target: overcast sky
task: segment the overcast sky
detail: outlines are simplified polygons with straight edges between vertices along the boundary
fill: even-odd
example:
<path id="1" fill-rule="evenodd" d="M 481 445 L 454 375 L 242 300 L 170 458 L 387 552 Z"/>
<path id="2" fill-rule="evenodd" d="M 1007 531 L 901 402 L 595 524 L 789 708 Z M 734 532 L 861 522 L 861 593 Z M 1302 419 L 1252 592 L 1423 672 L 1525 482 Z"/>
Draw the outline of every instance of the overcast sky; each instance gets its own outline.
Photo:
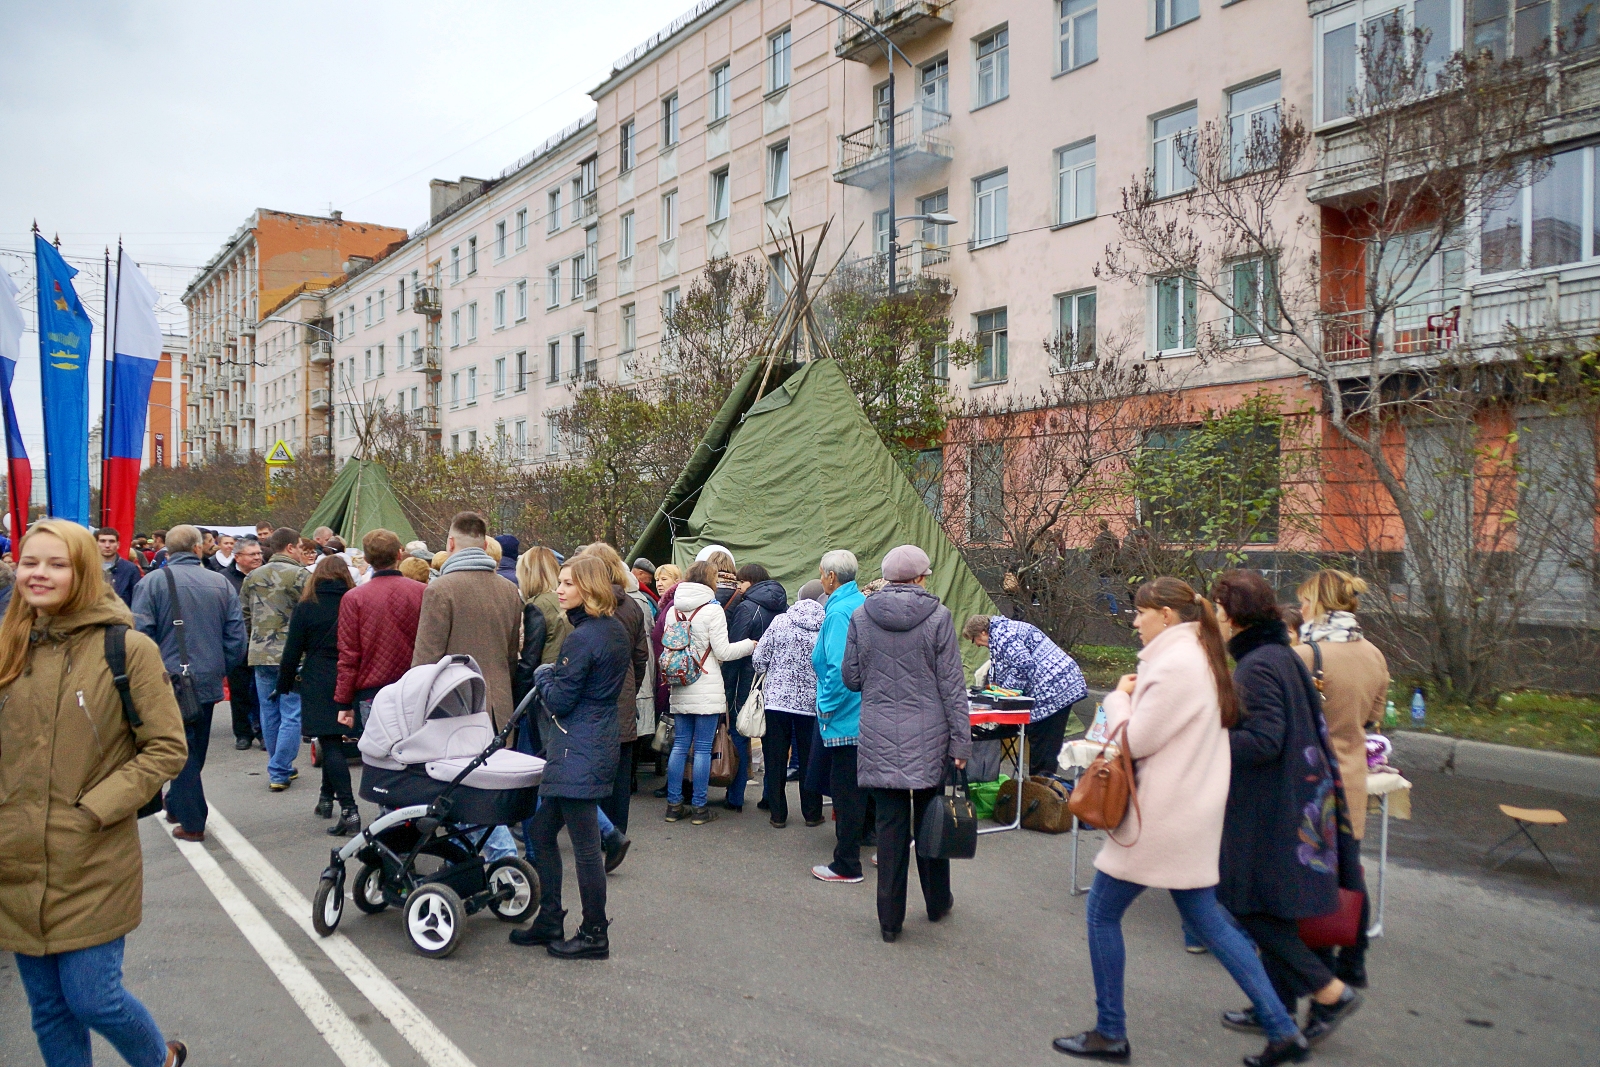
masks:
<path id="1" fill-rule="evenodd" d="M 0 265 L 24 292 L 23 309 L 32 326 L 34 269 L 29 232 L 34 220 L 81 272 L 76 287 L 96 316 L 90 423 L 98 416 L 102 253 L 120 237 L 163 296 L 162 323 L 183 332 L 181 293 L 195 273 L 258 206 L 324 215 L 332 206 L 350 219 L 414 228 L 427 220 L 430 177 L 491 176 L 594 106 L 585 94 L 609 73 L 611 62 L 692 6 L 693 0 L 614 0 L 442 3 L 437 0 L 111 3 L 42 3 L 35 0 L 0 0 Z M 36 335 L 25 336 L 15 398 L 30 453 L 37 463 L 42 454 Z"/>

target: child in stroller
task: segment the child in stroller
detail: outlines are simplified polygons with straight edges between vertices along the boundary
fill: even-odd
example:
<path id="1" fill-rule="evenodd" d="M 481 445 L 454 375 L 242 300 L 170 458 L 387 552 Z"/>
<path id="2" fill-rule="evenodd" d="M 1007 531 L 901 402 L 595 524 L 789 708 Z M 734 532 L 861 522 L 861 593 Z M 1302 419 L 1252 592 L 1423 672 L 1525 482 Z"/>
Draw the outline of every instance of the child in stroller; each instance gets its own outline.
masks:
<path id="1" fill-rule="evenodd" d="M 486 682 L 471 656 L 459 654 L 413 668 L 377 694 L 359 744 L 363 763 L 361 798 L 383 805 L 385 813 L 333 854 L 321 877 L 313 906 L 313 924 L 321 936 L 330 936 L 342 917 L 347 862 L 353 859 L 362 863 L 351 892 L 357 908 L 370 915 L 392 906 L 402 907 L 406 931 L 417 951 L 432 957 L 446 957 L 460 942 L 465 917 L 486 907 L 504 922 L 524 923 L 539 910 L 539 879 L 531 864 L 516 856 L 485 862 L 480 853 L 494 827 L 518 823 L 534 814 L 544 760 L 504 748 L 507 738 L 538 694 L 532 691 L 497 735 L 486 706 Z"/>

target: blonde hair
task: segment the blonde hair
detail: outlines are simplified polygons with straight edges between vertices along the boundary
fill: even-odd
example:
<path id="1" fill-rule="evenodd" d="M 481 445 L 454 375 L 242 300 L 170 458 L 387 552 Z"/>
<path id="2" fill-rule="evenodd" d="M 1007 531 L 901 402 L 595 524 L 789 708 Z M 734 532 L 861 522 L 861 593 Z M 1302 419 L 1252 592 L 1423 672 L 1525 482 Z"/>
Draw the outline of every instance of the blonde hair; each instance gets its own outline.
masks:
<path id="1" fill-rule="evenodd" d="M 657 568 L 655 576 L 656 580 L 655 584 L 658 592 L 662 592 L 664 586 L 676 585 L 682 581 L 682 572 L 675 564 L 665 564 Z"/>
<path id="2" fill-rule="evenodd" d="M 613 583 L 625 589 L 628 587 L 630 572 L 624 563 L 619 553 L 610 544 L 603 541 L 598 541 L 581 548 L 578 555 L 598 558 L 610 568 Z"/>
<path id="3" fill-rule="evenodd" d="M 430 579 L 430 569 L 427 561 L 417 557 L 409 556 L 404 560 L 400 561 L 398 568 L 404 577 L 426 585 Z"/>
<path id="4" fill-rule="evenodd" d="M 593 555 L 580 555 L 568 560 L 562 568 L 560 573 L 571 573 L 573 582 L 579 590 L 586 613 L 592 616 L 610 616 L 614 614 L 616 605 L 609 568 L 604 561 Z"/>
<path id="5" fill-rule="evenodd" d="M 482 546 L 484 551 L 498 564 L 503 559 L 503 549 L 499 542 L 493 538 L 486 538 Z"/>
<path id="6" fill-rule="evenodd" d="M 711 553 L 704 562 L 709 563 L 719 577 L 724 574 L 734 577 L 736 576 L 736 565 L 734 559 L 727 552 L 717 551 Z M 714 579 L 710 584 L 714 586 L 716 583 Z"/>
<path id="7" fill-rule="evenodd" d="M 537 546 L 520 555 L 516 567 L 516 575 L 520 593 L 526 601 L 554 590 L 559 579 L 559 565 L 552 551 L 548 547 Z"/>
<path id="8" fill-rule="evenodd" d="M 36 522 L 25 534 L 13 557 L 20 563 L 29 541 L 39 534 L 51 534 L 64 542 L 73 570 L 73 587 L 57 614 L 65 616 L 80 612 L 115 594 L 104 580 L 97 542 L 92 532 L 83 526 L 66 520 L 46 518 Z M 8 609 L 0 625 L 0 686 L 10 685 L 22 673 L 31 650 L 30 635 L 39 613 L 18 589 L 13 595 Z"/>
<path id="9" fill-rule="evenodd" d="M 449 558 L 449 553 L 445 551 L 439 551 L 434 554 L 431 563 L 431 569 L 435 571 L 440 571 Z"/>
<path id="10" fill-rule="evenodd" d="M 1355 612 L 1359 605 L 1359 596 L 1367 591 L 1368 585 L 1364 580 L 1340 569 L 1326 568 L 1314 573 L 1297 587 L 1297 595 L 1309 605 L 1311 612 L 1306 621 L 1320 620 L 1333 611 Z"/>

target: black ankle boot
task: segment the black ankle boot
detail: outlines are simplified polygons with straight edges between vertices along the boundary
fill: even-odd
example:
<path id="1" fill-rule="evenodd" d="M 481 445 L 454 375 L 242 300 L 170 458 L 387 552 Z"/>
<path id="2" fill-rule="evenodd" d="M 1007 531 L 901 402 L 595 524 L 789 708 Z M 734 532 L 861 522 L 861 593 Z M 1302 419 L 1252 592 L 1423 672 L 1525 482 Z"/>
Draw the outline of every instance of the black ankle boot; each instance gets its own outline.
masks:
<path id="1" fill-rule="evenodd" d="M 332 817 L 332 811 L 334 800 L 332 796 L 320 796 L 314 810 L 315 817 L 326 819 Z"/>
<path id="2" fill-rule="evenodd" d="M 582 924 L 573 938 L 547 944 L 547 952 L 553 957 L 562 959 L 583 960 L 587 959 L 602 960 L 609 958 L 608 919 L 593 923 Z"/>
<path id="3" fill-rule="evenodd" d="M 1306 1038 L 1297 1032 L 1292 1038 L 1268 1043 L 1262 1052 L 1258 1055 L 1242 1057 L 1245 1067 L 1277 1067 L 1282 1064 L 1304 1062 L 1309 1056 L 1310 1050 Z"/>
<path id="4" fill-rule="evenodd" d="M 361 830 L 361 820 L 358 807 L 348 807 L 342 809 L 341 814 L 337 822 L 326 831 L 329 836 L 348 836 L 353 835 Z"/>
<path id="5" fill-rule="evenodd" d="M 525 947 L 551 944 L 565 940 L 564 920 L 567 913 L 563 910 L 547 916 L 542 910 L 531 926 L 525 929 L 514 929 L 509 933 L 509 941 L 513 944 Z"/>

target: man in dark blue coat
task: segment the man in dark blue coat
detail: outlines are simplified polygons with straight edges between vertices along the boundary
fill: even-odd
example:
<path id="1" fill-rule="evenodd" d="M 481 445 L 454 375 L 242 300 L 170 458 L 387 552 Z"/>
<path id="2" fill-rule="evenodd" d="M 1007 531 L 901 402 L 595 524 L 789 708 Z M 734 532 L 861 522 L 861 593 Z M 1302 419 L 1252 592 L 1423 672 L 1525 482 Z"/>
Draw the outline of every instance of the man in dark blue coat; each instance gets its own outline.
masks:
<path id="1" fill-rule="evenodd" d="M 142 572 L 135 564 L 120 555 L 120 534 L 115 528 L 104 527 L 96 530 L 96 538 L 106 579 L 120 598 L 131 608 L 134 589 L 142 577 Z"/>

